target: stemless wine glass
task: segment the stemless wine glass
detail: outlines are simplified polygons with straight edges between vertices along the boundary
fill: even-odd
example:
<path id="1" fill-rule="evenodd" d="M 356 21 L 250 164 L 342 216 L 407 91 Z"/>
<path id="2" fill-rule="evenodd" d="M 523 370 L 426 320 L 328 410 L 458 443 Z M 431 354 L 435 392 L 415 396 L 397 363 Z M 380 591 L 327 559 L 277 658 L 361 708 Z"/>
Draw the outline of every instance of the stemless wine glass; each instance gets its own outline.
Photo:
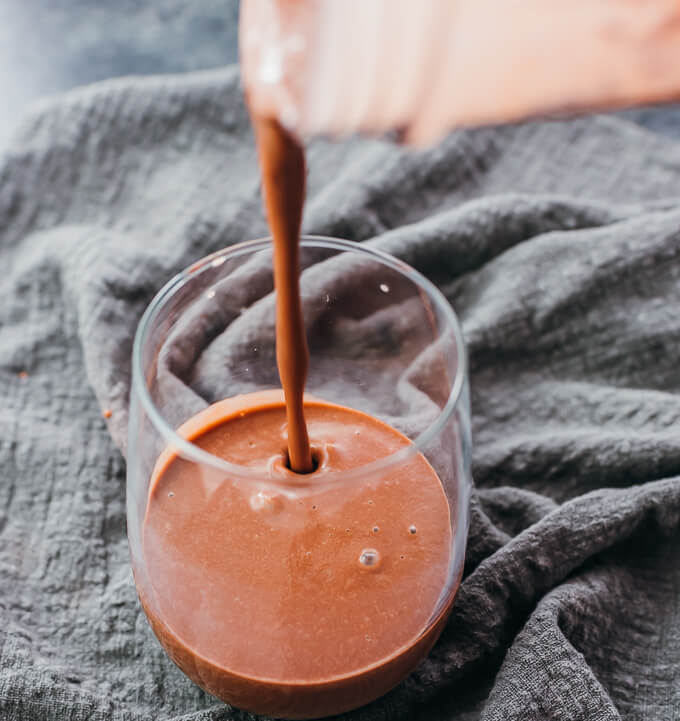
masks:
<path id="1" fill-rule="evenodd" d="M 216 410 L 228 405 L 234 418 L 247 416 L 249 398 L 264 398 L 281 406 L 275 347 L 272 247 L 269 238 L 241 243 L 207 256 L 166 283 L 146 310 L 135 336 L 129 424 L 127 495 L 128 533 L 135 583 L 146 615 L 166 652 L 193 681 L 222 700 L 250 711 L 295 719 L 333 714 L 368 703 L 399 683 L 429 651 L 442 629 L 461 578 L 467 533 L 470 484 L 469 400 L 462 333 L 450 305 L 433 284 L 405 263 L 367 245 L 323 237 L 301 238 L 301 292 L 310 356 L 306 403 L 354 409 L 358 427 L 391 429 L 396 445 L 369 447 L 370 456 L 347 470 L 305 476 L 235 460 L 218 442 L 206 446 L 203 434 L 221 424 Z M 312 445 L 325 439 L 323 422 L 309 426 Z M 249 445 L 257 457 L 257 421 Z"/>

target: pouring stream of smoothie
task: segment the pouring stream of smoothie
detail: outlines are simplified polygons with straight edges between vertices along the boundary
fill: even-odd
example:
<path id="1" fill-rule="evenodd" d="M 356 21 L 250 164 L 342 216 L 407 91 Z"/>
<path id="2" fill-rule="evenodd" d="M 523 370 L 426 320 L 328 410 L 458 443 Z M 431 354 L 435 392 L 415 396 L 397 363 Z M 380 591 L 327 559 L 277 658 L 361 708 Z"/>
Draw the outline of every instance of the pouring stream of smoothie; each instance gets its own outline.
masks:
<path id="1" fill-rule="evenodd" d="M 299 473 L 308 473 L 314 470 L 314 466 L 303 409 L 303 396 L 309 360 L 299 287 L 299 238 L 305 194 L 305 164 L 303 148 L 277 121 L 254 115 L 252 119 L 256 133 L 267 216 L 274 243 L 274 276 L 276 292 L 276 357 L 285 398 L 287 415 L 289 464 L 292 470 Z"/>

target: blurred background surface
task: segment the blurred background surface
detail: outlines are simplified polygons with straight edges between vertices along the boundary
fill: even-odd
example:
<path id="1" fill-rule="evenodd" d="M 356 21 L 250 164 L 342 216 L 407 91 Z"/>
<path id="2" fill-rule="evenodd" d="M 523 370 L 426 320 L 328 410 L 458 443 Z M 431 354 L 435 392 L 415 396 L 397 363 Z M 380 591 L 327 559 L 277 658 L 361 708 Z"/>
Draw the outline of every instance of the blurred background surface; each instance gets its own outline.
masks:
<path id="1" fill-rule="evenodd" d="M 28 104 L 34 99 L 107 78 L 135 74 L 175 73 L 221 66 L 237 61 L 237 34 L 238 0 L 0 0 L 0 143 L 6 140 Z"/>
<path id="2" fill-rule="evenodd" d="M 176 73 L 222 66 L 237 61 L 237 34 L 238 0 L 0 0 L 0 146 L 4 145 L 26 108 L 34 99 L 107 78 L 137 74 Z M 662 109 L 649 108 L 624 112 L 625 116 L 655 131 L 680 137 L 680 106 L 670 106 Z"/>

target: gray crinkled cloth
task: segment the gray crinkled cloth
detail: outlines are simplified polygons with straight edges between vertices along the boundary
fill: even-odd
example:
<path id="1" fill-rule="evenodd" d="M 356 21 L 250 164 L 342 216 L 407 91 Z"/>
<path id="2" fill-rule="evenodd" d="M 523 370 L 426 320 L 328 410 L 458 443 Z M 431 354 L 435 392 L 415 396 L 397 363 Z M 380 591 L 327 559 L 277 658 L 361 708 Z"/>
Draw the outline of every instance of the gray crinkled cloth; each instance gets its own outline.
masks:
<path id="1" fill-rule="evenodd" d="M 671 720 L 680 713 L 680 146 L 620 119 L 600 118 L 458 132 L 430 152 L 412 154 L 381 141 L 312 144 L 305 230 L 374 243 L 413 264 L 439 285 L 461 317 L 469 351 L 472 388 L 475 490 L 466 572 L 450 622 L 433 653 L 406 682 L 385 698 L 350 715 L 351 719 Z M 125 531 L 124 450 L 131 342 L 137 321 L 154 292 L 176 271 L 215 249 L 264 233 L 253 142 L 234 69 L 175 78 L 116 81 L 78 91 L 35 109 L 0 163 L 0 469 L 0 719 L 25 721 L 174 719 L 219 720 L 244 716 L 202 693 L 173 666 L 154 639 L 138 603 L 130 572 Z"/>

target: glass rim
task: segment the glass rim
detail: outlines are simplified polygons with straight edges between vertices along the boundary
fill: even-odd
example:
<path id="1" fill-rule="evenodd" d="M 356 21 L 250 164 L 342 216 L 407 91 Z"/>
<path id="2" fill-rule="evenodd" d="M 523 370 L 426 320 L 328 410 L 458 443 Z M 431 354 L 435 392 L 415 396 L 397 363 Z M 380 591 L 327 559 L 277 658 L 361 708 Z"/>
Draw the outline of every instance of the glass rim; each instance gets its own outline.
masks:
<path id="1" fill-rule="evenodd" d="M 227 259 L 271 248 L 271 236 L 241 242 L 216 251 L 200 259 L 175 275 L 162 286 L 147 306 L 137 326 L 133 344 L 131 393 L 136 395 L 149 419 L 165 443 L 165 449 L 172 451 L 183 459 L 210 466 L 234 477 L 251 482 L 256 481 L 281 488 L 292 485 L 281 479 L 226 460 L 206 451 L 178 433 L 166 419 L 153 401 L 147 384 L 142 361 L 142 351 L 149 331 L 159 313 L 167 303 L 190 279 L 210 268 L 222 265 Z M 467 360 L 461 327 L 453 308 L 438 288 L 420 272 L 398 258 L 364 243 L 317 235 L 301 235 L 300 247 L 323 248 L 366 255 L 402 274 L 424 291 L 446 320 L 446 325 L 452 330 L 456 344 L 457 363 L 455 376 L 445 404 L 430 423 L 407 445 L 388 455 L 351 469 L 327 473 L 322 480 L 310 475 L 316 482 L 305 485 L 312 487 L 350 482 L 357 477 L 379 472 L 397 463 L 403 462 L 416 452 L 421 452 L 441 431 L 459 404 L 467 375 Z M 294 488 L 299 491 L 304 490 L 305 484 L 294 484 Z"/>

